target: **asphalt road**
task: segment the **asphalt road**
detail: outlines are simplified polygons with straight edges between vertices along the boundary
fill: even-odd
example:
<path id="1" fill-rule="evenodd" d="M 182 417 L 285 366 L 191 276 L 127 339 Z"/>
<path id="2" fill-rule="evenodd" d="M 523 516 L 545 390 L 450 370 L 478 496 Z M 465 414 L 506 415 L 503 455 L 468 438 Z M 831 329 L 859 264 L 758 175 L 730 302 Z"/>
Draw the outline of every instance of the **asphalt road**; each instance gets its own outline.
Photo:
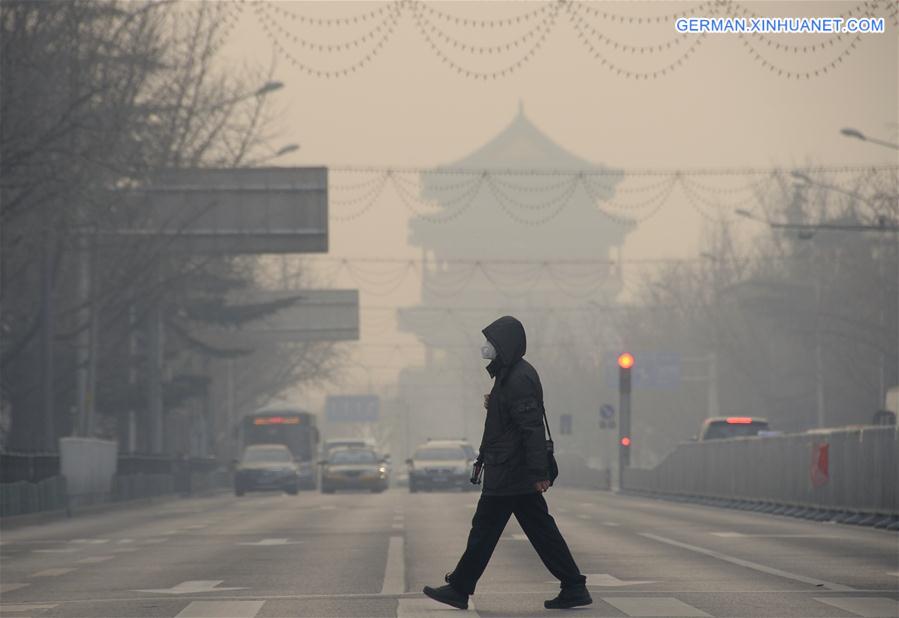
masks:
<path id="1" fill-rule="evenodd" d="M 0 552 L 1 615 L 21 617 L 84 616 L 144 617 L 399 616 L 445 616 L 462 612 L 436 604 L 419 594 L 425 584 L 439 585 L 462 551 L 477 493 L 410 493 L 396 488 L 383 494 L 351 493 L 331 495 L 303 492 L 298 496 L 259 494 L 178 500 L 3 531 Z M 891 532 L 594 492 L 556 488 L 546 498 L 589 584 L 595 605 L 575 612 L 577 616 L 755 616 L 774 617 L 899 616 L 899 535 Z M 541 606 L 558 588 L 513 520 L 509 525 L 468 611 L 469 617 L 552 615 Z"/>

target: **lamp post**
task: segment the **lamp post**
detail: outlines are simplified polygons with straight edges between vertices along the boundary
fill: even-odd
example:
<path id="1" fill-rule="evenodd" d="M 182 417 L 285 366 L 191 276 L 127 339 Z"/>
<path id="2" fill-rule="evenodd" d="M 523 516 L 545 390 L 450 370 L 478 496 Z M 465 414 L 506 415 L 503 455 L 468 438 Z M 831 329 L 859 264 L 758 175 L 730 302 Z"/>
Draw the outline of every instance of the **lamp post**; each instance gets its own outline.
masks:
<path id="1" fill-rule="evenodd" d="M 301 145 L 295 143 L 291 143 L 282 147 L 269 156 L 253 161 L 248 162 L 248 166 L 258 166 L 261 164 L 266 163 L 274 159 L 299 150 Z"/>
<path id="2" fill-rule="evenodd" d="M 718 386 L 718 366 L 719 332 L 721 305 L 720 297 L 721 283 L 721 260 L 709 252 L 703 251 L 700 256 L 714 263 L 713 280 L 714 294 L 713 307 L 715 314 L 713 321 L 712 342 L 712 350 L 708 356 L 708 374 L 707 413 L 709 418 L 718 416 L 720 408 L 720 398 Z"/>
<path id="3" fill-rule="evenodd" d="M 843 128 L 839 131 L 844 136 L 879 145 L 897 150 L 899 150 L 899 144 L 875 138 L 868 137 L 859 130 L 852 128 Z"/>
<path id="4" fill-rule="evenodd" d="M 870 138 L 857 129 L 849 127 L 845 127 L 840 130 L 841 134 L 845 136 L 896 150 L 899 150 L 899 144 L 874 138 Z M 897 260 L 897 274 L 899 274 L 899 226 L 893 226 L 894 238 L 894 244 Z M 896 382 L 899 383 L 899 321 L 897 321 L 897 369 Z M 899 319 L 899 285 L 897 285 L 897 319 Z M 895 203 L 897 195 L 886 195 L 885 198 L 891 200 Z M 882 383 L 886 380 L 882 377 Z M 883 395 L 880 402 L 883 403 Z M 883 264 L 883 259 L 880 263 Z"/>

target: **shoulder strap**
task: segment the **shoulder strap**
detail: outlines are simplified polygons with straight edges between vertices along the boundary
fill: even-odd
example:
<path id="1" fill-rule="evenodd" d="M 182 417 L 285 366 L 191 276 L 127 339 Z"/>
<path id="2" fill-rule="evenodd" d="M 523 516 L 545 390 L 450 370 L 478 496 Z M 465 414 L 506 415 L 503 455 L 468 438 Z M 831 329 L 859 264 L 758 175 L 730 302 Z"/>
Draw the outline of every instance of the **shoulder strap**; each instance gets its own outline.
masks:
<path id="1" fill-rule="evenodd" d="M 550 427 L 548 423 L 547 417 L 546 415 L 545 408 L 541 402 L 541 406 L 543 413 L 543 418 L 544 422 L 547 432 L 549 440 L 552 440 L 552 437 Z"/>

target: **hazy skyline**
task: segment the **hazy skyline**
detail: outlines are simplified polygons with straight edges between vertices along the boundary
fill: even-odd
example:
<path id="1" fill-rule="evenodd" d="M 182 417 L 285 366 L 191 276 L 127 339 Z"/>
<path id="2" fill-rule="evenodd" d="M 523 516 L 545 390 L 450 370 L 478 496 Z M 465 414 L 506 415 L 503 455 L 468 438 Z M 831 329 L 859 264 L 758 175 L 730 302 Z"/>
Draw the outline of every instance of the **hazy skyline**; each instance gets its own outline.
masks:
<path id="1" fill-rule="evenodd" d="M 593 163 L 621 169 L 871 165 L 896 164 L 896 152 L 840 136 L 840 127 L 853 126 L 872 136 L 895 137 L 897 117 L 897 38 L 888 3 L 880 2 L 873 13 L 887 17 L 887 34 L 865 35 L 838 66 L 821 77 L 799 80 L 782 78 L 761 65 L 735 35 L 708 36 L 678 70 L 656 79 L 633 80 L 610 71 L 578 40 L 575 20 L 562 13 L 530 60 L 508 77 L 484 80 L 465 77 L 439 59 L 417 27 L 409 4 L 399 10 L 396 29 L 373 60 L 348 77 L 318 79 L 297 66 L 298 59 L 314 66 L 342 66 L 366 55 L 362 52 L 319 53 L 308 44 L 337 45 L 365 34 L 377 21 L 355 26 L 322 26 L 302 20 L 361 15 L 391 3 L 244 2 L 223 50 L 233 65 L 276 63 L 273 77 L 286 84 L 274 97 L 279 134 L 272 147 L 297 142 L 301 149 L 272 162 L 279 165 L 433 166 L 459 160 L 491 139 L 512 121 L 521 105 L 530 120 L 561 147 Z M 420 257 L 417 249 L 407 245 L 409 211 L 387 191 L 367 215 L 346 223 L 331 221 L 331 257 Z M 705 220 L 680 196 L 674 194 L 665 206 L 628 236 L 623 250 L 626 258 L 695 258 Z M 651 24 L 623 23 L 583 12 L 584 5 L 574 3 L 600 34 L 622 44 L 647 47 L 675 38 L 674 19 Z M 379 336 L 366 334 L 366 321 L 379 320 L 365 305 L 410 305 L 419 299 L 419 280 L 409 276 L 388 298 L 361 294 L 363 338 L 357 358 L 369 361 L 378 357 L 378 348 L 365 349 L 365 343 L 413 341 L 388 329 Z M 425 4 L 452 17 L 502 20 L 539 10 L 543 2 L 442 3 Z M 467 27 L 427 13 L 441 32 L 473 45 L 499 45 L 518 37 L 535 26 Z M 737 4 L 763 15 L 834 16 L 863 5 L 855 2 L 745 2 Z M 847 39 L 811 53 L 787 52 L 756 43 L 766 59 L 790 70 L 809 70 L 831 63 L 851 41 Z M 655 17 L 710 4 L 695 2 L 597 2 L 586 7 L 625 16 Z M 682 54 L 677 49 L 660 53 L 622 52 L 593 40 L 610 61 L 639 70 L 660 68 Z M 524 54 L 470 54 L 442 46 L 455 62 L 489 71 Z M 790 45 L 815 45 L 829 35 L 781 35 L 772 39 Z M 741 235 L 754 234 L 758 224 L 742 220 L 737 227 Z M 329 284 L 338 287 L 359 287 L 345 274 Z M 390 372 L 379 372 L 374 381 L 390 380 Z M 292 41 L 286 32 L 308 42 Z M 680 49 L 696 41 L 686 38 Z"/>

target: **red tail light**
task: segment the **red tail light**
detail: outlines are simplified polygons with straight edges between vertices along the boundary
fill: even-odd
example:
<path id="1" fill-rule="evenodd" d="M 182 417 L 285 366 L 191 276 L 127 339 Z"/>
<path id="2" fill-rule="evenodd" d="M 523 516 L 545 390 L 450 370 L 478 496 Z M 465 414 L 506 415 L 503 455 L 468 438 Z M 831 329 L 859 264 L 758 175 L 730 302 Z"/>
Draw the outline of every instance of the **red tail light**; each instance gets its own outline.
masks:
<path id="1" fill-rule="evenodd" d="M 621 446 L 626 446 L 626 447 L 631 445 L 631 441 L 629 437 L 622 437 L 620 441 Z"/>
<path id="2" fill-rule="evenodd" d="M 726 423 L 733 424 L 751 424 L 753 421 L 753 419 L 749 417 L 730 417 L 726 419 Z"/>

